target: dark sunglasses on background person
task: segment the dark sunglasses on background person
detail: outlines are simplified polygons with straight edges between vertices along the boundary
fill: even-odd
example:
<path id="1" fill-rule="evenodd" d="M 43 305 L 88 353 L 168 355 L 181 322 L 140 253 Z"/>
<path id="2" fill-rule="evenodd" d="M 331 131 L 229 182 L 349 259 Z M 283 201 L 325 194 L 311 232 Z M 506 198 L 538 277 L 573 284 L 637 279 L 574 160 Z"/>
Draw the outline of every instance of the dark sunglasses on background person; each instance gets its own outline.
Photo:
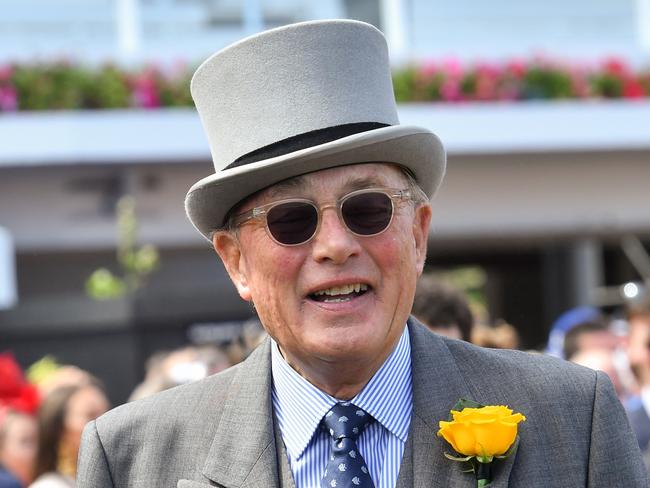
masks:
<path id="1" fill-rule="evenodd" d="M 233 228 L 254 221 L 264 221 L 268 235 L 277 243 L 284 246 L 295 246 L 309 242 L 317 232 L 320 225 L 322 212 L 328 208 L 336 208 L 340 219 L 351 233 L 358 236 L 367 237 L 379 235 L 391 225 L 397 203 L 411 201 L 411 193 L 408 189 L 376 188 L 369 188 L 351 192 L 341 197 L 338 201 L 319 205 L 315 202 L 307 199 L 284 199 L 260 206 L 234 216 L 231 222 Z"/>

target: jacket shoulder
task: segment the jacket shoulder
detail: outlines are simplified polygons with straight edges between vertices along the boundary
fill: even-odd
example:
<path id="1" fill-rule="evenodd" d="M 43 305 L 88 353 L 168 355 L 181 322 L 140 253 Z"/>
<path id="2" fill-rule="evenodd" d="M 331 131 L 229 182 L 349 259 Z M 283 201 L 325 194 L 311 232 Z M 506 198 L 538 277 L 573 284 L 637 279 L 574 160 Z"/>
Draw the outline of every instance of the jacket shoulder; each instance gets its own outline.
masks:
<path id="1" fill-rule="evenodd" d="M 107 429 L 113 430 L 122 426 L 132 429 L 138 426 L 147 427 L 160 423 L 167 425 L 172 421 L 186 420 L 196 413 L 196 404 L 210 403 L 212 411 L 218 411 L 238 369 L 242 365 L 237 365 L 212 376 L 196 382 L 172 388 L 139 400 L 121 405 L 111 410 L 96 420 L 98 431 L 101 432 Z"/>
<path id="2" fill-rule="evenodd" d="M 520 395 L 525 394 L 532 397 L 540 397 L 539 400 L 557 398 L 579 400 L 592 404 L 598 374 L 593 370 L 569 362 L 564 360 L 539 353 L 483 348 L 461 341 L 443 339 L 466 380 L 473 384 L 490 383 L 490 387 L 507 391 L 514 389 Z"/>

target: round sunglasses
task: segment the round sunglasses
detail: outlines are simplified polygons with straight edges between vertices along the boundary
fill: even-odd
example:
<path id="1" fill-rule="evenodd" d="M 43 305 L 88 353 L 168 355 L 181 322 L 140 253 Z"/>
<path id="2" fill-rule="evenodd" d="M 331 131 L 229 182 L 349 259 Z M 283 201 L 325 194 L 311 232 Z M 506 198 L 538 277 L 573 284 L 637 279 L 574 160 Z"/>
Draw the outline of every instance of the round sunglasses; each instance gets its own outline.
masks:
<path id="1" fill-rule="evenodd" d="M 384 232 L 391 225 L 396 204 L 411 200 L 411 191 L 388 188 L 368 188 L 348 193 L 335 202 L 319 204 L 307 199 L 284 199 L 260 206 L 234 216 L 231 222 L 232 228 L 254 221 L 264 221 L 267 233 L 277 243 L 284 246 L 294 246 L 307 243 L 315 236 L 320 225 L 322 212 L 328 208 L 336 208 L 340 219 L 352 234 L 364 237 L 375 236 Z"/>

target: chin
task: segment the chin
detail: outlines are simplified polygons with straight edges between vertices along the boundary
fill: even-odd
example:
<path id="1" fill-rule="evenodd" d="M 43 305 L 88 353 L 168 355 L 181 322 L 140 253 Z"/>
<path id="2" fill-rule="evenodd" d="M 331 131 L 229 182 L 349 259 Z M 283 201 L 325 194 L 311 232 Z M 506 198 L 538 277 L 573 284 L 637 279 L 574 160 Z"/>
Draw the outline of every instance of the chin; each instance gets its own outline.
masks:
<path id="1" fill-rule="evenodd" d="M 375 357 L 378 352 L 371 342 L 367 334 L 357 336 L 353 334 L 344 333 L 340 333 L 335 337 L 329 337 L 319 342 L 315 347 L 318 356 L 333 360 L 357 360 L 371 357 Z"/>

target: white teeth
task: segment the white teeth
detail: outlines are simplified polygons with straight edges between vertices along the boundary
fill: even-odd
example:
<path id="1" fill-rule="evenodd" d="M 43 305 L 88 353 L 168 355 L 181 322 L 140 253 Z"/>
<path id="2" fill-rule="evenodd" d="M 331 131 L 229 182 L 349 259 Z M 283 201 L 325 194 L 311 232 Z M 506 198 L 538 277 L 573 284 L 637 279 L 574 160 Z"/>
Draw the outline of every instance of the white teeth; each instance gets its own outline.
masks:
<path id="1" fill-rule="evenodd" d="M 366 291 L 369 287 L 365 284 L 359 283 L 354 283 L 356 284 L 351 284 L 333 287 L 315 292 L 314 295 L 319 296 L 325 295 L 334 296 L 346 295 L 350 294 L 354 292 L 358 293 L 361 291 Z"/>

